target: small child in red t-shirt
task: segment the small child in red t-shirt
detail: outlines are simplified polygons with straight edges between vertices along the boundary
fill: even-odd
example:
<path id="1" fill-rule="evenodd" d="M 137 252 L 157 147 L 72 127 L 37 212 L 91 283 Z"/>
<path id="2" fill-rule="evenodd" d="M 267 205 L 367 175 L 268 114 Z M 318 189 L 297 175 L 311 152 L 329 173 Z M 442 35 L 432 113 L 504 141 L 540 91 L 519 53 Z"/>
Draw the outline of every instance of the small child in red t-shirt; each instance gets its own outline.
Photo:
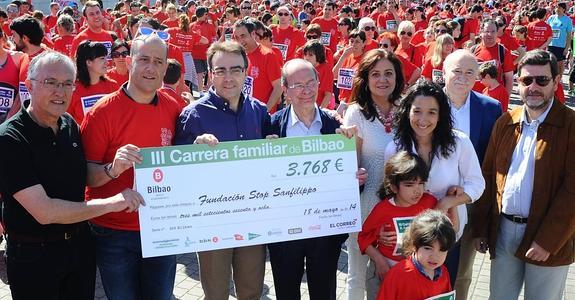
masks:
<path id="1" fill-rule="evenodd" d="M 381 202 L 374 207 L 363 224 L 362 229 L 358 236 L 359 249 L 363 254 L 367 254 L 371 259 L 367 274 L 374 274 L 366 285 L 375 293 L 380 284 L 388 270 L 404 258 L 401 249 L 401 237 L 413 219 L 420 213 L 428 209 L 433 209 L 437 203 L 437 198 L 425 192 L 424 186 L 429 174 L 427 166 L 423 160 L 416 155 L 405 151 L 401 151 L 391 157 L 385 165 L 384 172 L 384 181 L 378 192 Z"/>
<path id="2" fill-rule="evenodd" d="M 481 83 L 486 86 L 482 93 L 499 101 L 502 107 L 502 111 L 505 112 L 508 110 L 509 99 L 509 95 L 505 87 L 499 83 L 497 79 L 498 75 L 497 67 L 492 64 L 482 64 L 479 69 L 479 73 L 481 78 Z"/>
<path id="3" fill-rule="evenodd" d="M 441 299 L 454 299 L 455 295 L 450 283 L 448 270 L 443 264 L 447 256 L 447 252 L 455 245 L 455 231 L 449 217 L 437 210 L 427 210 L 415 217 L 403 236 L 403 252 L 407 257 L 389 270 L 379 290 L 377 300 L 411 300 L 434 299 L 438 296 L 442 296 Z"/>

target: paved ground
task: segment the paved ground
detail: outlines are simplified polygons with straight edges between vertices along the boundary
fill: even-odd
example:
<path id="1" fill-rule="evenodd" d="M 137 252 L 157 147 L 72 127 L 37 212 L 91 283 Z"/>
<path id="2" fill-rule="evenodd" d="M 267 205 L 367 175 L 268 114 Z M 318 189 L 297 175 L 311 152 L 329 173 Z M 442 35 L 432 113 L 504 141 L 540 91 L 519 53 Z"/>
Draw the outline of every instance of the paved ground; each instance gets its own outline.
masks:
<path id="1" fill-rule="evenodd" d="M 203 291 L 200 284 L 197 257 L 195 253 L 186 254 L 178 256 L 177 263 L 177 271 L 173 293 L 173 298 L 189 300 L 196 299 L 203 299 Z M 474 269 L 470 292 L 469 299 L 488 299 L 489 289 L 490 261 L 487 256 L 478 253 L 474 262 Z M 346 279 L 347 273 L 347 252 L 345 248 L 342 251 L 339 262 L 337 297 L 339 299 L 347 299 Z M 275 293 L 273 285 L 273 278 L 269 261 L 266 261 L 266 273 L 264 281 L 264 291 L 261 299 L 275 299 Z M 12 299 L 6 277 L 6 268 L 4 260 L 0 259 L 0 300 Z M 569 268 L 564 297 L 565 300 L 575 300 L 575 264 Z M 107 299 L 105 295 L 100 281 L 98 276 L 96 295 L 96 299 Z M 305 274 L 301 286 L 302 300 L 309 299 L 305 277 Z M 517 94 L 513 94 L 510 101 L 512 107 L 519 104 Z M 575 98 L 568 98 L 567 103 L 571 108 L 575 108 Z M 233 289 L 230 282 L 230 299 L 236 299 Z M 563 82 L 568 82 L 568 77 L 563 75 Z M 1 243 L 0 249 L 4 249 L 5 244 Z M 0 256 L 4 251 L 0 250 Z M 523 299 L 522 294 L 520 299 Z"/>

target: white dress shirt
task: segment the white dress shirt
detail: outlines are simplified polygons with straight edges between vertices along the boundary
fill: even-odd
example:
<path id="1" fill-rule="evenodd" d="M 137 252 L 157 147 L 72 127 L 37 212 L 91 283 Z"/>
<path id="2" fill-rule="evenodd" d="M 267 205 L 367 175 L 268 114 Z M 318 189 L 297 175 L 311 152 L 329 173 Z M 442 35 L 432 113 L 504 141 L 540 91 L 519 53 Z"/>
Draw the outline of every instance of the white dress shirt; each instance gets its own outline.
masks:
<path id="1" fill-rule="evenodd" d="M 292 106 L 290 106 L 290 110 L 287 125 L 286 132 L 286 136 L 289 137 L 302 136 L 306 136 L 321 135 L 322 122 L 317 105 L 316 104 L 315 111 L 315 117 L 311 124 L 309 128 L 298 118 Z"/>
<path id="2" fill-rule="evenodd" d="M 449 101 L 450 106 L 451 110 L 451 114 L 453 119 L 453 128 L 461 131 L 468 136 L 470 135 L 470 112 L 471 114 L 470 107 L 470 99 L 471 91 L 468 95 L 464 104 L 458 109 Z"/>
<path id="3" fill-rule="evenodd" d="M 512 160 L 507 175 L 502 198 L 502 212 L 509 215 L 519 216 L 527 218 L 529 214 L 532 197 L 534 176 L 534 168 L 536 151 L 535 150 L 537 139 L 537 131 L 540 124 L 544 121 L 553 104 L 552 100 L 545 112 L 540 115 L 537 119 L 528 122 L 527 113 L 524 107 L 520 121 L 521 135 L 512 155 Z"/>

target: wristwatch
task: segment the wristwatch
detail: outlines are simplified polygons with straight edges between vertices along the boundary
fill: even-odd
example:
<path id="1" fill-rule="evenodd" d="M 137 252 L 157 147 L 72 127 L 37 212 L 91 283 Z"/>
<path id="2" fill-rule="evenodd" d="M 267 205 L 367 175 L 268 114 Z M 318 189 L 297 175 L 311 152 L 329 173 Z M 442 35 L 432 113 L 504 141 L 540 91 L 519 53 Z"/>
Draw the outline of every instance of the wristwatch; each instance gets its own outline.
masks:
<path id="1" fill-rule="evenodd" d="M 112 171 L 111 173 L 112 167 L 112 163 L 109 163 L 104 166 L 104 170 L 107 176 L 111 178 L 111 179 L 115 179 L 119 177 L 119 175 L 112 175 Z"/>

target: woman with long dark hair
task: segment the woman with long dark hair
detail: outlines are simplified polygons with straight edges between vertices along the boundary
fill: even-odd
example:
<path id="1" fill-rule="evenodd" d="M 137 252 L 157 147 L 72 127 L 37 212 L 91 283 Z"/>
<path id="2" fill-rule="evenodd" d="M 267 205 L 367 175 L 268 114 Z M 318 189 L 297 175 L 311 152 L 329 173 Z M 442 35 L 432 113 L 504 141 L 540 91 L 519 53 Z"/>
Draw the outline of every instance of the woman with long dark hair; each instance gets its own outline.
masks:
<path id="1" fill-rule="evenodd" d="M 366 219 L 372 209 L 380 200 L 376 194 L 383 179 L 384 151 L 388 143 L 393 142 L 393 122 L 394 111 L 404 86 L 404 79 L 400 60 L 393 52 L 381 49 L 376 49 L 366 53 L 359 64 L 353 82 L 353 86 L 349 100 L 350 105 L 345 114 L 344 126 L 357 126 L 357 142 L 358 166 L 367 170 L 368 176 L 361 197 L 362 222 Z M 373 276 L 366 275 L 369 258 L 361 254 L 357 241 L 358 233 L 351 233 L 348 242 L 348 275 L 347 282 L 349 299 L 364 299 L 367 284 L 368 299 L 375 299 L 378 289 L 378 282 L 367 280 L 375 276 L 375 269 L 369 269 Z"/>
<path id="2" fill-rule="evenodd" d="M 79 125 L 81 124 L 84 117 L 99 99 L 108 94 L 116 91 L 118 87 L 117 82 L 106 77 L 107 69 L 107 60 L 108 50 L 103 44 L 98 42 L 84 41 L 78 47 L 76 54 L 76 58 L 77 78 L 76 85 L 68 111 Z"/>
<path id="3" fill-rule="evenodd" d="M 462 132 L 453 129 L 453 122 L 448 97 L 440 86 L 429 81 L 423 81 L 412 87 L 406 97 L 401 101 L 394 119 L 395 130 L 394 143 L 389 143 L 385 151 L 386 160 L 398 151 L 405 150 L 416 154 L 425 161 L 429 170 L 429 177 L 425 188 L 439 200 L 436 208 L 444 212 L 452 211 L 454 215 L 459 221 L 460 226 L 456 227 L 457 239 L 461 237 L 463 229 L 467 221 L 467 215 L 466 204 L 471 203 L 480 197 L 485 187 L 485 183 L 477 155 L 469 138 Z M 456 277 L 459 258 L 459 251 L 450 251 L 446 263 L 453 285 Z M 380 240 L 384 245 L 391 242 L 395 237 L 384 234 Z"/>

